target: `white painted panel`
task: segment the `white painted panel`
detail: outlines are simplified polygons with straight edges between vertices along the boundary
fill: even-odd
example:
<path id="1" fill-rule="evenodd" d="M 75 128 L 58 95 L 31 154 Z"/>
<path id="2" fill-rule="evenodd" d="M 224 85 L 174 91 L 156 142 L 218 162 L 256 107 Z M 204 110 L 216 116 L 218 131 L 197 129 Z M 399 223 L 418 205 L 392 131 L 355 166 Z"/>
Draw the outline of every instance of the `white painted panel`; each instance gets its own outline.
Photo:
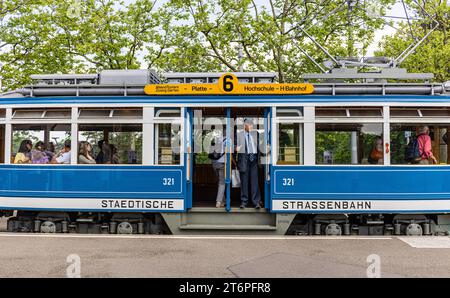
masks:
<path id="1" fill-rule="evenodd" d="M 119 199 L 97 198 L 44 198 L 8 197 L 0 197 L 0 208 L 12 208 L 19 209 L 23 208 L 38 209 L 56 209 L 67 210 L 74 209 L 97 210 L 112 210 L 131 211 L 142 210 L 181 211 L 184 209 L 184 199 Z"/>
<path id="2" fill-rule="evenodd" d="M 272 200 L 272 210 L 277 211 L 308 211 L 312 212 L 321 211 L 331 211 L 335 212 L 358 211 L 364 212 L 377 211 L 396 211 L 400 212 L 417 211 L 433 211 L 450 210 L 450 200 Z"/>

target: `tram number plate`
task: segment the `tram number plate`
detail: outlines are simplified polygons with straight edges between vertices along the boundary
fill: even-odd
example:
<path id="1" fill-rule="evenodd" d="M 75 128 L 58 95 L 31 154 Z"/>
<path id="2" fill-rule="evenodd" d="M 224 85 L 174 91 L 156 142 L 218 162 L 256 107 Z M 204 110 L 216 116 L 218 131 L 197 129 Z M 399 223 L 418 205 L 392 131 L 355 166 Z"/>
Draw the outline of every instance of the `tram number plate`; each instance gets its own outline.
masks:
<path id="1" fill-rule="evenodd" d="M 164 186 L 171 186 L 175 185 L 175 178 L 163 178 L 162 182 Z"/>
<path id="2" fill-rule="evenodd" d="M 295 179 L 293 178 L 283 178 L 282 183 L 283 186 L 294 186 L 295 184 Z"/>

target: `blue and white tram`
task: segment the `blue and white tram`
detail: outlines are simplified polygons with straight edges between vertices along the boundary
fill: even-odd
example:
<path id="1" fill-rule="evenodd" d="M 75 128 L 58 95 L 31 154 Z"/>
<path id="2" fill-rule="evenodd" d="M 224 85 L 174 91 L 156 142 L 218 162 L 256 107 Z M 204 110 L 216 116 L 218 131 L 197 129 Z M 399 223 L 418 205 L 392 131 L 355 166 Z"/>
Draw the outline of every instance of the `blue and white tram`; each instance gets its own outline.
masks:
<path id="1" fill-rule="evenodd" d="M 255 95 L 150 95 L 144 94 L 144 85 L 160 83 L 152 71 L 105 71 L 98 75 L 48 75 L 34 76 L 35 84 L 0 96 L 0 211 L 8 218 L 8 230 L 38 232 L 141 233 L 214 233 L 363 235 L 428 235 L 447 232 L 450 228 L 450 147 L 446 137 L 450 132 L 450 95 L 448 85 L 424 83 L 316 83 L 312 95 L 271 94 Z M 223 133 L 233 138 L 244 118 L 256 118 L 262 148 L 266 150 L 259 175 L 264 204 L 263 210 L 239 209 L 239 190 L 231 185 L 233 149 L 231 145 L 225 149 L 226 201 L 225 208 L 214 208 L 216 181 L 204 148 L 214 127 L 223 124 Z M 57 147 L 56 154 L 65 140 L 70 139 L 70 164 L 14 163 L 23 139 L 43 142 L 49 151 L 50 145 Z M 418 165 L 406 160 L 405 152 L 422 126 L 430 130 L 432 151 L 439 164 Z M 115 143 L 118 161 L 114 163 L 81 164 L 79 160 L 81 141 L 90 143 L 96 154 L 101 150 L 99 141 Z M 170 83 L 216 84 L 221 74 L 184 74 L 168 74 L 165 79 Z M 240 82 L 272 82 L 275 74 L 259 73 L 235 73 Z M 378 160 L 373 163 L 372 150 L 378 150 Z"/>

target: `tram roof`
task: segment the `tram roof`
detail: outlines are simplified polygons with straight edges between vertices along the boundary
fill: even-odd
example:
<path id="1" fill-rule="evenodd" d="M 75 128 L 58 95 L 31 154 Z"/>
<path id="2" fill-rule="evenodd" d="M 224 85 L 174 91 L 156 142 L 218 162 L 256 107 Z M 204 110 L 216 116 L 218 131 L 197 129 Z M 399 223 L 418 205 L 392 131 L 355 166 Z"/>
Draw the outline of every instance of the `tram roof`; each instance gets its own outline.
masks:
<path id="1" fill-rule="evenodd" d="M 197 100 L 215 102 L 219 96 L 223 96 L 225 101 L 234 100 L 253 100 L 252 95 L 244 95 L 236 97 L 230 97 L 230 95 L 217 95 L 209 96 L 208 94 L 192 97 L 185 95 L 170 97 L 163 95 L 156 97 L 145 94 L 144 89 L 145 85 L 156 85 L 167 83 L 181 86 L 185 84 L 197 84 L 203 86 L 215 84 L 224 73 L 208 73 L 204 72 L 192 73 L 165 73 L 161 79 L 154 70 L 105 70 L 97 74 L 58 74 L 32 75 L 33 84 L 0 95 L 0 102 L 16 102 L 31 103 L 56 101 L 60 102 L 75 101 L 83 102 L 92 101 L 102 102 L 104 98 L 116 101 L 130 102 L 137 100 L 144 102 L 182 101 L 190 102 Z M 353 69 L 334 69 L 328 73 L 320 74 L 304 74 L 304 82 L 316 80 L 310 83 L 315 88 L 311 95 L 292 96 L 287 94 L 266 96 L 258 95 L 259 99 L 275 98 L 279 101 L 285 99 L 289 101 L 293 98 L 303 101 L 307 100 L 320 101 L 329 96 L 335 97 L 332 101 L 346 101 L 357 97 L 362 101 L 370 100 L 381 101 L 398 96 L 441 96 L 450 94 L 450 81 L 445 83 L 430 83 L 433 74 L 407 73 L 405 69 L 384 69 L 378 72 L 370 72 L 360 73 Z M 232 74 L 239 80 L 239 84 L 267 84 L 274 86 L 276 78 L 276 73 L 270 72 L 237 72 Z M 393 78 L 398 78 L 397 82 L 392 82 Z"/>

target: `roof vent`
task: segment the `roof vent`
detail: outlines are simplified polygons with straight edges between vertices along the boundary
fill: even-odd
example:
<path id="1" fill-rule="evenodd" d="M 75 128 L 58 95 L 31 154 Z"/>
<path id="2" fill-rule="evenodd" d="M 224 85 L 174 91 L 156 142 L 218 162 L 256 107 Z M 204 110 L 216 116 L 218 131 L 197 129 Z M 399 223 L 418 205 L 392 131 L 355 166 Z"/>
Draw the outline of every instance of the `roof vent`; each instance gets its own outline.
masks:
<path id="1" fill-rule="evenodd" d="M 149 84 L 158 84 L 160 81 L 158 76 L 154 70 L 142 69 L 136 70 L 104 70 L 100 72 L 99 77 L 99 85 L 139 85 L 141 86 Z"/>
<path id="2" fill-rule="evenodd" d="M 450 81 L 448 81 L 444 83 L 444 87 L 445 91 L 450 93 Z"/>
<path id="3" fill-rule="evenodd" d="M 171 84 L 186 83 L 194 83 L 198 84 L 205 83 L 217 83 L 220 77 L 226 73 L 220 72 L 216 73 L 196 72 L 182 72 L 178 73 L 165 73 L 161 75 L 165 78 L 167 83 Z M 272 72 L 234 72 L 233 74 L 238 78 L 240 83 L 274 83 L 278 73 Z"/>

